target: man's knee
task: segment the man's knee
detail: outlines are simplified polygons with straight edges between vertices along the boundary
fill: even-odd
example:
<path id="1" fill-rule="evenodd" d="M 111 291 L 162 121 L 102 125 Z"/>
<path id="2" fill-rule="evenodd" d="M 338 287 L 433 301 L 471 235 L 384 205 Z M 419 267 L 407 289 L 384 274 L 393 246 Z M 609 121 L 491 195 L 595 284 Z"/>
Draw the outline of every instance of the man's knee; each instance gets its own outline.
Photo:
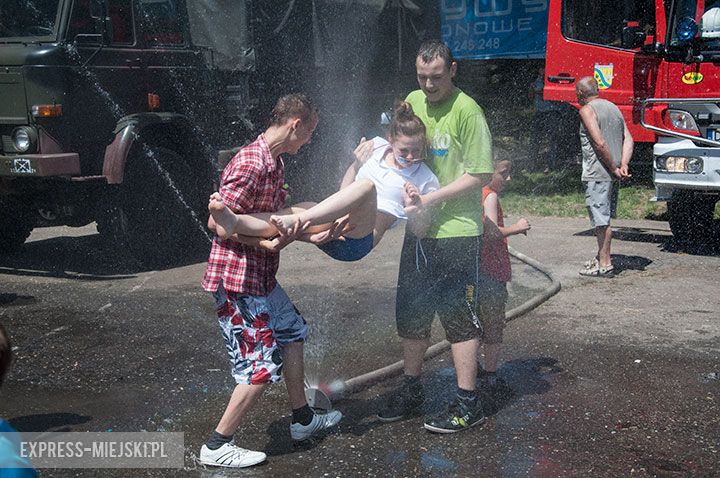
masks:
<path id="1" fill-rule="evenodd" d="M 596 236 L 605 237 L 610 234 L 612 233 L 612 231 L 611 227 L 608 223 L 607 225 L 603 225 L 595 226 L 595 232 Z"/>
<path id="2" fill-rule="evenodd" d="M 284 344 L 280 349 L 280 351 L 284 362 L 286 363 L 291 360 L 299 360 L 301 363 L 303 360 L 304 346 L 304 342 L 300 341 Z"/>

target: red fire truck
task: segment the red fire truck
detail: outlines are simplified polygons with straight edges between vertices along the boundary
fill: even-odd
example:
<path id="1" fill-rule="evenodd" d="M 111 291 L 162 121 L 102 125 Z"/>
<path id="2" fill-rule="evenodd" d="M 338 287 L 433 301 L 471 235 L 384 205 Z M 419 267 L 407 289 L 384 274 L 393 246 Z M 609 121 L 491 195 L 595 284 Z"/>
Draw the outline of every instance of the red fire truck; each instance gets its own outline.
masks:
<path id="1" fill-rule="evenodd" d="M 550 0 L 547 36 L 545 98 L 577 104 L 574 88 L 577 79 L 592 74 L 599 83 L 601 96 L 618 105 L 636 142 L 653 143 L 656 200 L 668 201 L 668 218 L 676 241 L 703 244 L 717 239 L 713 217 L 715 206 L 720 198 L 720 0 Z"/>

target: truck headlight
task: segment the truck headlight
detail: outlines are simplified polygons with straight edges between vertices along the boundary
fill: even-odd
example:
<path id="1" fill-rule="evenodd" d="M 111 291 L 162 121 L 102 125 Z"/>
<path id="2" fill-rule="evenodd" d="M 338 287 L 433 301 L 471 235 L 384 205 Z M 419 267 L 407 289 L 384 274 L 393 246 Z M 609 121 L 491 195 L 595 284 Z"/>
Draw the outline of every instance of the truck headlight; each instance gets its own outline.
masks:
<path id="1" fill-rule="evenodd" d="M 695 132 L 699 132 L 697 125 L 692 115 L 686 111 L 680 110 L 675 110 L 669 109 L 667 113 L 669 118 L 670 122 L 674 128 L 678 129 L 691 131 Z"/>
<path id="2" fill-rule="evenodd" d="M 696 157 L 664 156 L 660 156 L 655 159 L 655 170 L 676 173 L 683 173 L 698 174 L 702 172 L 704 164 L 702 158 Z"/>
<path id="3" fill-rule="evenodd" d="M 694 174 L 698 174 L 702 172 L 703 168 L 703 159 L 696 157 L 687 158 L 686 167 L 688 173 Z"/>
<path id="4" fill-rule="evenodd" d="M 22 126 L 14 129 L 11 136 L 15 150 L 20 153 L 24 153 L 30 150 L 34 152 L 37 142 L 37 134 L 33 127 L 26 126 Z"/>

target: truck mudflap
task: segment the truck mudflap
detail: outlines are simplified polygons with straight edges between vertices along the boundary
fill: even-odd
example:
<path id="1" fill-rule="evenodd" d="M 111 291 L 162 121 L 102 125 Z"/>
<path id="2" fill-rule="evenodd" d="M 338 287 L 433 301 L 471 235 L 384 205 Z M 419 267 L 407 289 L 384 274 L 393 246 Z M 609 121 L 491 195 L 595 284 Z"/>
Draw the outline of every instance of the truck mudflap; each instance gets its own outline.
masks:
<path id="1" fill-rule="evenodd" d="M 29 154 L 13 156 L 6 156 L 0 155 L 0 176 L 9 177 L 40 177 L 63 176 L 77 176 L 81 174 L 79 155 L 76 153 L 59 153 L 57 154 Z"/>

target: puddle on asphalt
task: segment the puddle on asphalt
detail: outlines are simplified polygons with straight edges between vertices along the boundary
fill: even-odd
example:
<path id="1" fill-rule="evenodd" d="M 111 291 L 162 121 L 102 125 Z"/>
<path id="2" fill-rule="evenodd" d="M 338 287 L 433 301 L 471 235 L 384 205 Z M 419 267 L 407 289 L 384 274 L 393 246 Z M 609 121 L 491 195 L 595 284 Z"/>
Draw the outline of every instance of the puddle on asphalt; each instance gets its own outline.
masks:
<path id="1" fill-rule="evenodd" d="M 402 346 L 396 330 L 394 303 L 395 289 L 365 288 L 360 300 L 354 287 L 334 287 L 322 288 L 310 286 L 288 286 L 289 293 L 311 326 L 311 333 L 305 345 L 306 378 L 314 385 L 329 384 L 339 379 L 345 380 L 377 369 L 402 359 Z M 506 310 L 512 309 L 541 293 L 550 283 L 548 278 L 526 264 L 513 260 L 513 278 L 508 287 L 509 296 Z M 435 344 L 445 339 L 444 332 L 437 319 L 433 325 L 431 340 Z M 550 364 L 538 372 L 547 375 L 553 375 L 560 371 Z M 332 346 L 343 343 L 342 347 Z"/>

